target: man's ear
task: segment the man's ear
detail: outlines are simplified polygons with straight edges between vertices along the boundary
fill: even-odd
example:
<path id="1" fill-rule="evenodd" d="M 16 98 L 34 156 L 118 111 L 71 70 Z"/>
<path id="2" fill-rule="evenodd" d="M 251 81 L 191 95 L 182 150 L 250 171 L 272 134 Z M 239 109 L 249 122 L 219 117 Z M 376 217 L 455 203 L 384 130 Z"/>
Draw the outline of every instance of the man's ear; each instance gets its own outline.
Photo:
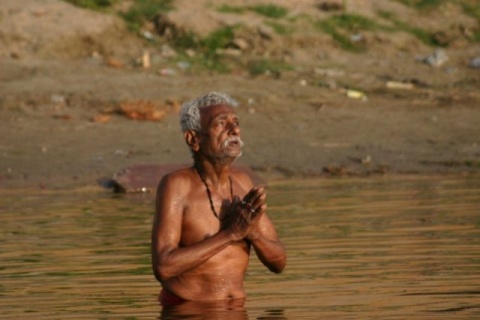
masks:
<path id="1" fill-rule="evenodd" d="M 200 147 L 198 134 L 193 130 L 189 130 L 184 133 L 184 137 L 187 144 L 193 152 L 198 152 L 198 151 Z"/>

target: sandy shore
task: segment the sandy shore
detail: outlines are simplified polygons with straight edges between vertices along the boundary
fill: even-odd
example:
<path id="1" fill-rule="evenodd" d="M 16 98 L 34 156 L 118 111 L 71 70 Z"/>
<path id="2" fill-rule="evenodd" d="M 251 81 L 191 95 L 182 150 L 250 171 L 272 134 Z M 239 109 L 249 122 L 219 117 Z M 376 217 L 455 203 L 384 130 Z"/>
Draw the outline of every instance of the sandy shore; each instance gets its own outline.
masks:
<path id="1" fill-rule="evenodd" d="M 438 68 L 416 61 L 418 53 L 428 53 L 434 50 L 400 33 L 378 34 L 369 35 L 370 51 L 360 54 L 338 50 L 327 36 L 317 33 L 292 36 L 287 47 L 277 38 L 264 43 L 265 54 L 287 51 L 287 57 L 294 68 L 277 74 L 267 73 L 254 76 L 239 68 L 228 74 L 180 70 L 176 64 L 169 64 L 158 48 L 150 46 L 151 64 L 148 69 L 131 62 L 133 57 L 139 57 L 149 45 L 118 26 L 118 19 L 104 19 L 104 15 L 74 7 L 61 1 L 46 1 L 43 7 L 33 0 L 32 7 L 24 7 L 13 1 L 6 1 L 0 9 L 16 13 L 4 17 L 0 44 L 0 188 L 74 188 L 97 185 L 100 179 L 111 179 L 114 174 L 126 167 L 138 164 L 189 164 L 191 160 L 178 126 L 178 104 L 212 90 L 227 92 L 237 100 L 245 149 L 240 163 L 248 166 L 266 180 L 337 175 L 434 174 L 480 174 L 480 116 L 479 71 L 468 67 L 466 61 L 478 53 L 478 45 L 460 39 L 446 51 L 450 60 Z M 155 121 L 132 120 L 119 110 L 126 104 L 135 108 L 151 106 L 160 113 Z M 107 29 L 98 39 L 92 36 L 87 41 L 80 28 L 58 25 L 57 12 L 64 13 L 78 25 L 88 22 L 92 33 Z M 420 24 L 435 20 L 424 18 L 425 13 L 416 13 Z M 386 0 L 384 9 L 398 8 L 398 4 Z M 104 48 L 104 56 L 92 49 Z M 311 43 L 310 51 L 303 45 L 304 41 Z M 221 15 L 207 6 L 210 14 Z M 429 14 L 443 14 L 442 9 Z M 404 8 L 406 18 L 410 9 Z M 459 12 L 454 21 L 464 13 Z"/>

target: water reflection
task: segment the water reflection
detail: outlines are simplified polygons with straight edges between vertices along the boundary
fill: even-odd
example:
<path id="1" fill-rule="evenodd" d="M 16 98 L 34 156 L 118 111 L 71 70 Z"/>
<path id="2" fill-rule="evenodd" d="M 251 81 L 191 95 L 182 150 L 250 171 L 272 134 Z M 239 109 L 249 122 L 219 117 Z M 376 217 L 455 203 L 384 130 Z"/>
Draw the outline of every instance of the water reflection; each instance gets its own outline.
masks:
<path id="1" fill-rule="evenodd" d="M 218 319 L 241 320 L 248 319 L 248 314 L 245 308 L 245 299 L 236 299 L 236 300 L 205 302 L 199 302 L 187 301 L 174 305 L 163 305 L 161 310 L 160 319 L 211 319 L 213 320 Z"/>
<path id="2" fill-rule="evenodd" d="M 284 309 L 267 309 L 254 318 L 249 317 L 248 311 L 245 307 L 245 300 L 241 299 L 236 300 L 208 302 L 199 302 L 187 301 L 174 305 L 163 305 L 161 311 L 159 319 L 165 320 L 170 319 L 197 319 L 222 320 L 226 319 L 231 320 L 245 320 L 249 319 L 266 320 L 280 320 L 287 319 L 284 315 Z"/>
<path id="3" fill-rule="evenodd" d="M 160 287 L 153 277 L 150 267 L 150 232 L 153 209 L 151 196 L 117 197 L 104 190 L 48 191 L 0 191 L 0 318 L 59 319 L 179 319 L 315 319 L 328 317 L 400 319 L 437 318 L 443 314 L 451 318 L 480 318 L 480 179 L 476 177 L 402 177 L 398 178 L 339 179 L 278 182 L 269 187 L 269 212 L 288 251 L 288 266 L 282 275 L 271 274 L 256 260 L 252 258 L 245 283 L 248 299 L 240 305 L 225 305 L 189 303 L 169 309 L 160 307 L 157 298 Z"/>

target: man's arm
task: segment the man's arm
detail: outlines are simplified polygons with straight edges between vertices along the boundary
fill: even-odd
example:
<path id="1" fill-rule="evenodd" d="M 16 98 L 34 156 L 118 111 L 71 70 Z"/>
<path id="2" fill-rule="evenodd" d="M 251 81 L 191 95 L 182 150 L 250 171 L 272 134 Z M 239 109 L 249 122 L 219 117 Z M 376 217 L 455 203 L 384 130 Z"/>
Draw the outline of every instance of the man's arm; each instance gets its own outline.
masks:
<path id="1" fill-rule="evenodd" d="M 233 241 L 233 237 L 229 233 L 221 231 L 206 239 L 191 246 L 185 247 L 179 247 L 180 243 L 182 228 L 183 213 L 186 203 L 186 196 L 190 187 L 190 183 L 188 178 L 179 173 L 165 176 L 160 183 L 157 190 L 156 211 L 152 229 L 152 265 L 155 276 L 158 281 L 164 281 L 182 274 L 198 266 L 229 245 Z"/>
<path id="2" fill-rule="evenodd" d="M 255 210 L 256 220 L 246 237 L 247 240 L 252 244 L 257 255 L 261 262 L 271 271 L 275 273 L 279 273 L 282 272 L 286 265 L 286 253 L 283 245 L 278 238 L 277 233 L 273 224 L 266 213 L 266 194 L 263 187 L 256 187 L 252 188 L 253 184 L 250 178 L 246 175 L 242 174 L 238 174 L 237 177 L 239 182 L 246 188 L 251 188 L 249 192 L 252 196 L 245 196 L 244 200 L 247 202 L 251 209 Z M 250 201 L 247 199 L 254 199 L 254 201 Z"/>
<path id="3" fill-rule="evenodd" d="M 284 246 L 279 240 L 273 224 L 265 212 L 261 212 L 262 215 L 256 226 L 247 237 L 253 246 L 256 253 L 261 262 L 271 271 L 275 273 L 279 273 L 282 272 L 286 265 L 286 254 Z"/>

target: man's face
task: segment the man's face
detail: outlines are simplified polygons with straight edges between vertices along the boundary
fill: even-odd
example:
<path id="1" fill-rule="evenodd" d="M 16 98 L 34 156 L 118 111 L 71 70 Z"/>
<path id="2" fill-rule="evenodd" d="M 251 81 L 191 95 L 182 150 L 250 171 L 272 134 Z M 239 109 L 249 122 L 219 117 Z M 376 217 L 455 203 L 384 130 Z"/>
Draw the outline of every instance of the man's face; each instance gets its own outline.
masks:
<path id="1" fill-rule="evenodd" d="M 217 105 L 215 106 L 211 106 L 200 109 L 200 115 L 202 132 L 198 133 L 201 135 L 200 153 L 201 152 L 208 156 L 212 156 L 218 160 L 222 160 L 226 158 L 238 158 L 242 153 L 242 147 L 243 143 L 240 138 L 240 133 L 239 120 L 232 107 L 225 105 Z"/>

